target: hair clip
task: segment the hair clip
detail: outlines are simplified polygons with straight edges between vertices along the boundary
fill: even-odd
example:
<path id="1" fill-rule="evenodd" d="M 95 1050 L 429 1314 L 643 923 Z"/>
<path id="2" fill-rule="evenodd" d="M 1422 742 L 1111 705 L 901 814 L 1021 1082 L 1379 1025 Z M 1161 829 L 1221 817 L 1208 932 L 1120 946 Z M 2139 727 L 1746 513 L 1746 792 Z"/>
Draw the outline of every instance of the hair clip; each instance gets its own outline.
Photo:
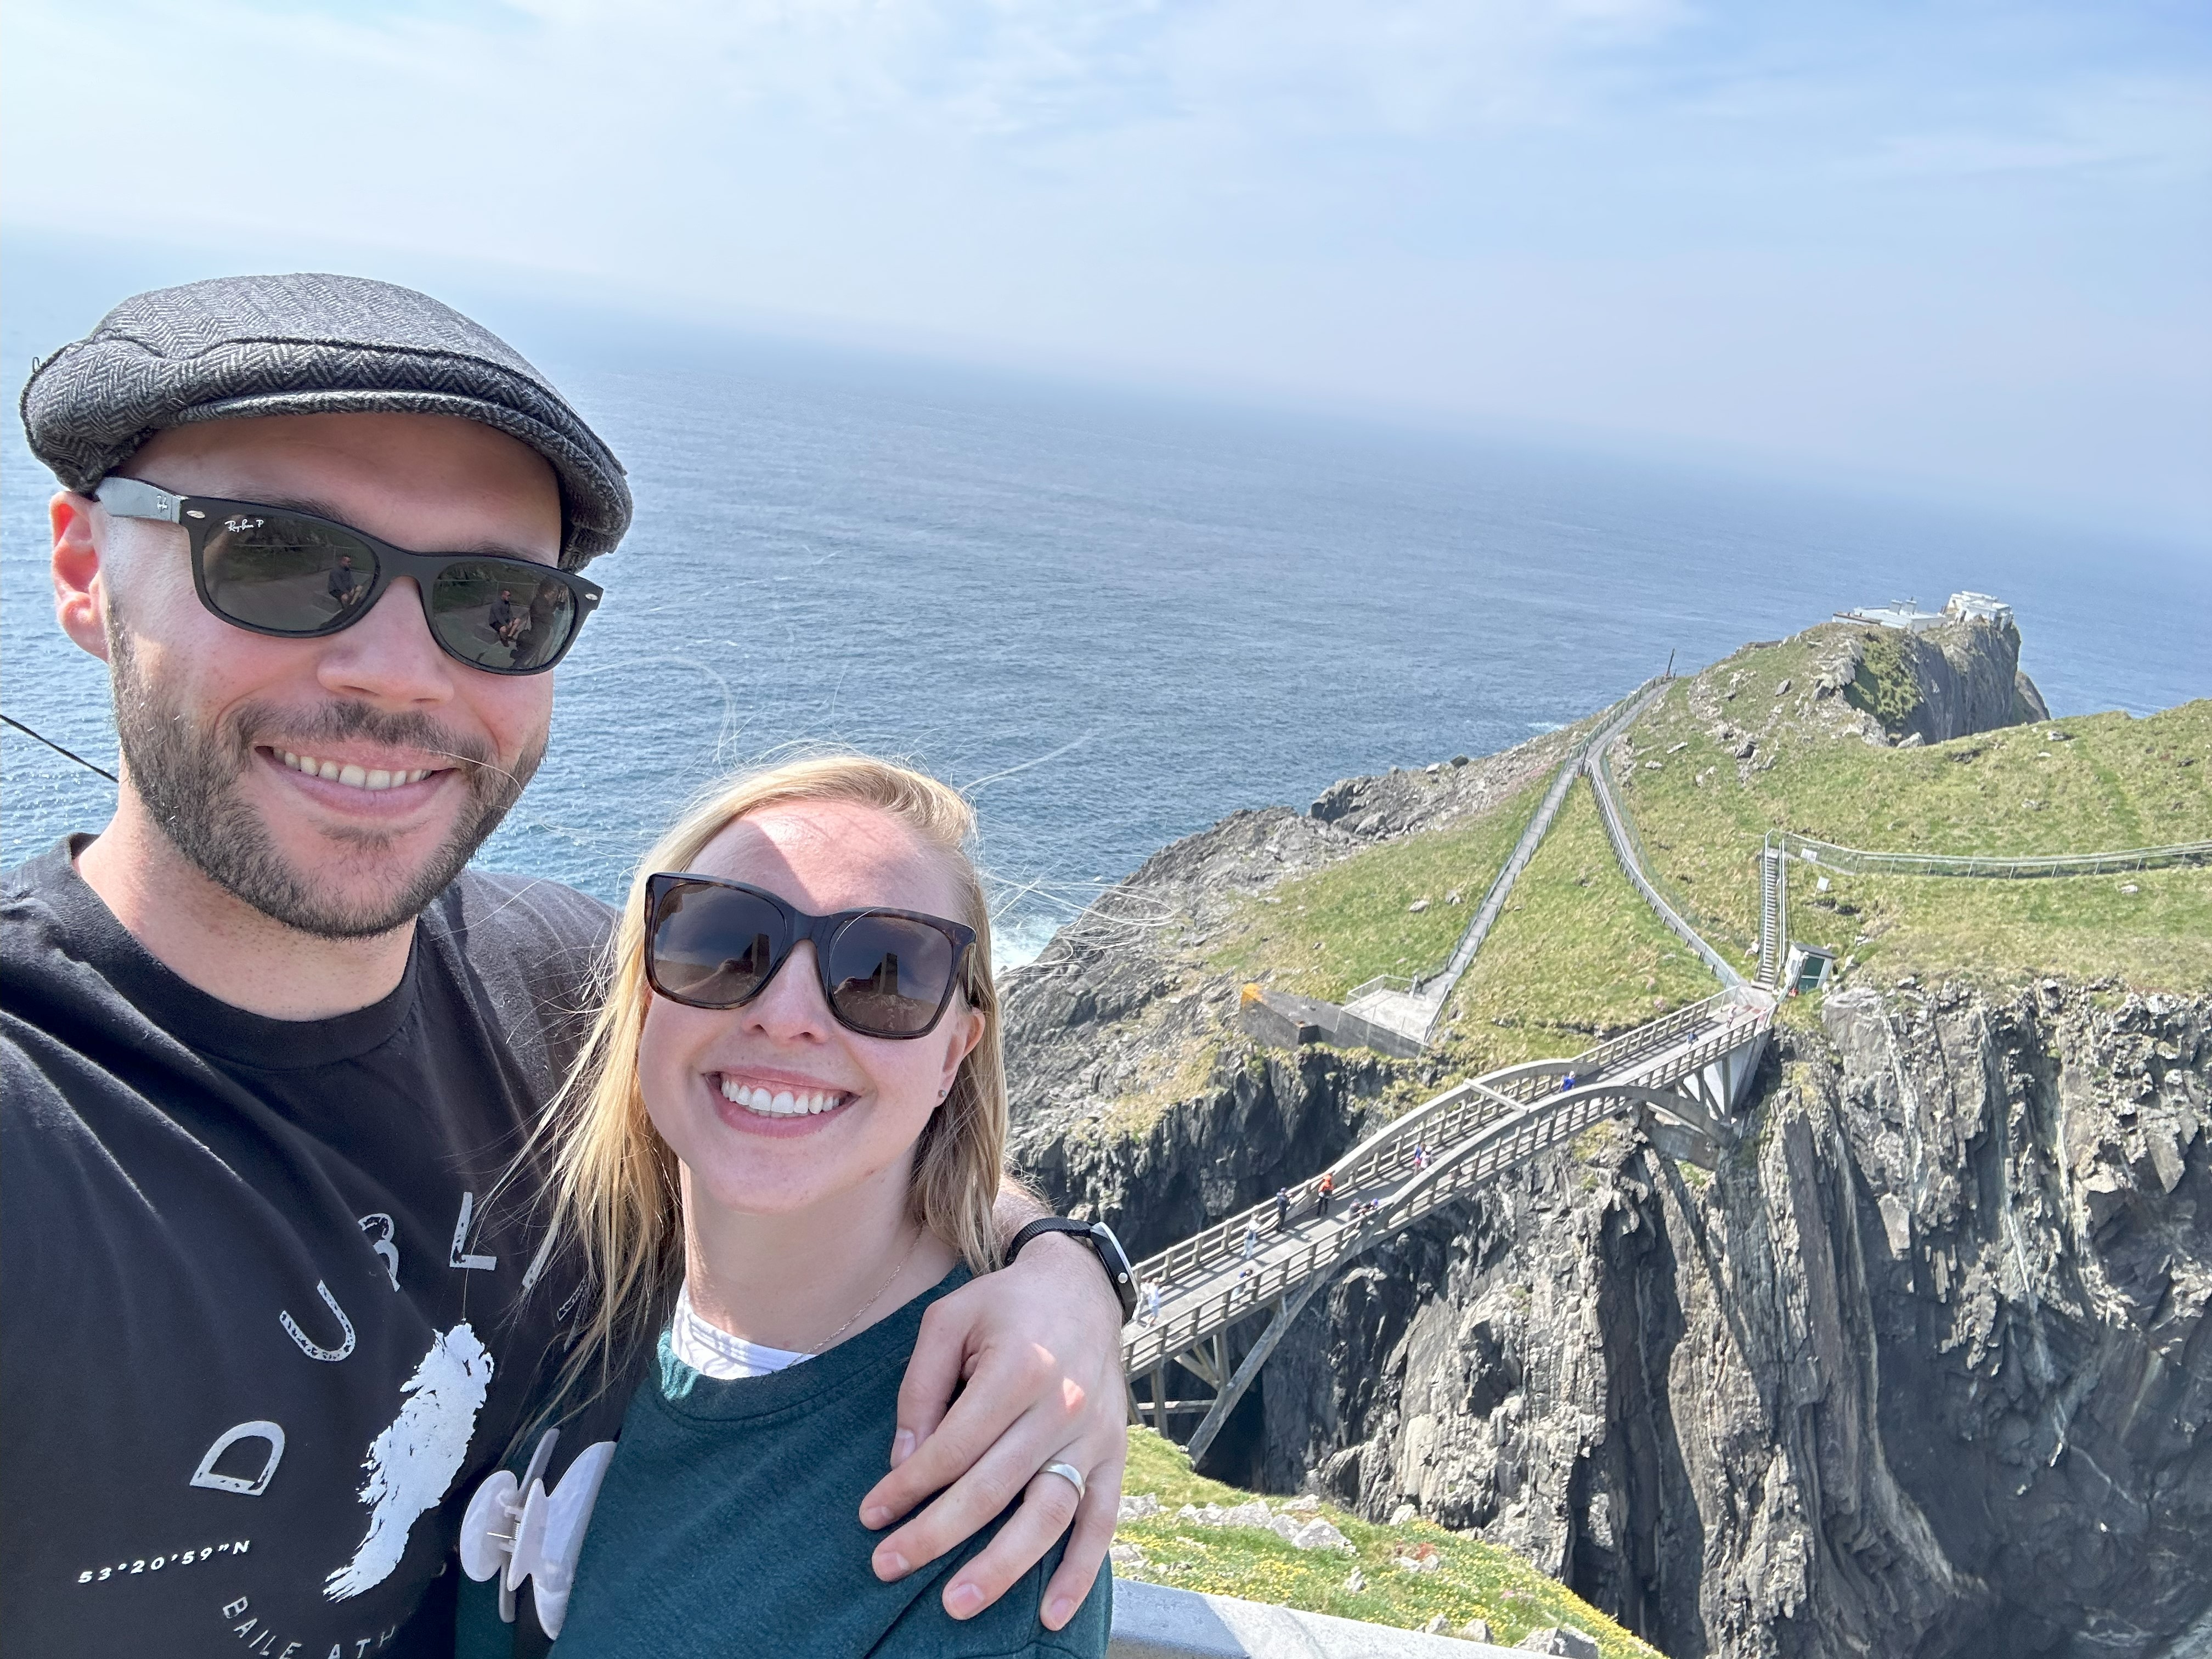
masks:
<path id="1" fill-rule="evenodd" d="M 500 1577 L 500 1613 L 509 1624 L 516 1619 L 516 1593 L 524 1579 L 532 1579 L 538 1622 L 548 1638 L 557 1638 L 563 1624 L 586 1527 L 616 1443 L 597 1442 L 579 1454 L 556 1486 L 549 1492 L 542 1480 L 560 1431 L 549 1429 L 539 1441 L 521 1481 L 509 1469 L 498 1469 L 480 1485 L 470 1500 L 461 1527 L 459 1548 L 463 1571 L 477 1583 Z"/>

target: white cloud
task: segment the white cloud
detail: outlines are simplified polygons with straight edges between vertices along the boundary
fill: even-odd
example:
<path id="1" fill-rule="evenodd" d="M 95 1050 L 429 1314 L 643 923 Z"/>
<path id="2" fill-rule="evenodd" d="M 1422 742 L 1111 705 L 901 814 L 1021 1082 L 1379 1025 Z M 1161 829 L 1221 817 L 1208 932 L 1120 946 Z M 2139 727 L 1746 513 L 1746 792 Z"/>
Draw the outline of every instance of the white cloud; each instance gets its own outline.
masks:
<path id="1" fill-rule="evenodd" d="M 1541 419 L 1693 442 L 1759 445 L 1825 465 L 1917 472 L 1997 490 L 2029 486 L 2185 514 L 2212 512 L 2208 406 L 2203 45 L 2129 34 L 2131 15 L 1998 5 L 1868 19 L 1853 9 L 1693 9 L 1682 0 L 633 0 L 302 6 L 234 0 L 17 0 L 0 79 L 9 222 L 198 241 L 217 264 L 329 260 L 331 247 L 506 264 L 541 282 L 672 308 L 946 342 L 981 356 L 1192 385 L 1492 419 Z"/>

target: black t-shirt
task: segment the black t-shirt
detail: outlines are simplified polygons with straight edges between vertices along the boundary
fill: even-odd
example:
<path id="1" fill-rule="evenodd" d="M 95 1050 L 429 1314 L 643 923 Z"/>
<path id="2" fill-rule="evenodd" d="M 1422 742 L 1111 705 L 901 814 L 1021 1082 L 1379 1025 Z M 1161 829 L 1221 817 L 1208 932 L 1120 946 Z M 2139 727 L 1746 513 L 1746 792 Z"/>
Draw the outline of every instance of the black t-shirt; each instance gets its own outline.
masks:
<path id="1" fill-rule="evenodd" d="M 0 878 L 0 1645 L 9 1656 L 238 1655 L 308 1659 L 450 1654 L 457 1570 L 449 1570 L 461 1507 L 547 1397 L 562 1325 L 580 1299 L 556 1262 L 526 1287 L 544 1224 L 526 1185 L 485 1203 L 575 1049 L 610 911 L 555 884 L 468 872 L 424 914 L 402 983 L 374 1006 L 331 1019 L 293 1023 L 254 1016 L 193 988 L 147 954 L 74 870 L 79 837 Z M 619 1421 L 617 1400 L 565 1429 L 555 1468 Z"/>

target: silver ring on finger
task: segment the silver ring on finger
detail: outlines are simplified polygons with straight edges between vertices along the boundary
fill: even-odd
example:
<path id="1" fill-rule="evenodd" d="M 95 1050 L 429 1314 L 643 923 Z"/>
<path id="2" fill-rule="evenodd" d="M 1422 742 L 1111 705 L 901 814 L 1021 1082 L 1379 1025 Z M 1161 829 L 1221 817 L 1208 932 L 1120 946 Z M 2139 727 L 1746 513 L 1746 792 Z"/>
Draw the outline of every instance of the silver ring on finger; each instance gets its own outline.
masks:
<path id="1" fill-rule="evenodd" d="M 1055 1461 L 1044 1466 L 1040 1473 L 1059 1476 L 1071 1484 L 1076 1491 L 1078 1502 L 1081 1502 L 1086 1494 L 1087 1488 L 1085 1476 L 1076 1467 L 1064 1461 Z"/>

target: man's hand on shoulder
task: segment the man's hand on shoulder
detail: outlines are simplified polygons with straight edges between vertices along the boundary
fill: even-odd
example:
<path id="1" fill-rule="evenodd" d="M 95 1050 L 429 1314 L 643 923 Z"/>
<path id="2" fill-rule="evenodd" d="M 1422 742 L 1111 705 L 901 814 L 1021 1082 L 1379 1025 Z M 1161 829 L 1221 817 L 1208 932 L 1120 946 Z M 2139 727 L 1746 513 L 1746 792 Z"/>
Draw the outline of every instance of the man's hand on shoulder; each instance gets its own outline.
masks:
<path id="1" fill-rule="evenodd" d="M 1020 1507 L 985 1549 L 953 1577 L 943 1596 L 948 1613 L 965 1619 L 993 1602 L 1051 1549 L 1074 1520 L 1062 1561 L 1047 1587 L 1039 1616 L 1048 1629 L 1061 1629 L 1087 1596 L 1115 1530 L 1127 1451 L 1125 1389 L 1121 1365 L 1121 1307 L 1094 1251 L 1084 1242 L 1050 1233 L 1034 1239 L 1006 1269 L 978 1278 L 929 1307 L 901 1390 L 891 1473 L 862 1499 L 861 1521 L 872 1528 L 890 1525 L 933 1492 L 941 1495 L 878 1546 L 873 1561 L 879 1577 L 894 1580 L 962 1543 L 1020 1497 Z M 1065 1462 L 1084 1473 L 1087 1488 L 1079 1503 L 1075 1486 L 1044 1466 Z"/>

